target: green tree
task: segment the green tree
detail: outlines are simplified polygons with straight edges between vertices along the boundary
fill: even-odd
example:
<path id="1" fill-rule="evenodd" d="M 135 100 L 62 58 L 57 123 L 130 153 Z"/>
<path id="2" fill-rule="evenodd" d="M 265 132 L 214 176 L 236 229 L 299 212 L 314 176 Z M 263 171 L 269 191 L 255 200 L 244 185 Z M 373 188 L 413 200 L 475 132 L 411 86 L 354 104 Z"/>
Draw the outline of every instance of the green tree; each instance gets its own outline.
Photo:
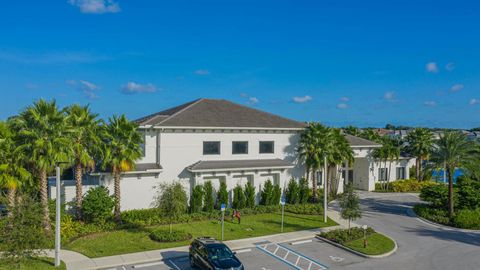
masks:
<path id="1" fill-rule="evenodd" d="M 196 213 L 202 211 L 204 195 L 204 187 L 201 185 L 196 185 L 193 189 L 190 198 L 190 213 Z"/>
<path id="2" fill-rule="evenodd" d="M 232 205 L 234 209 L 241 209 L 245 208 L 246 204 L 246 197 L 244 192 L 241 186 L 239 185 L 237 185 L 233 190 L 233 200 Z"/>
<path id="3" fill-rule="evenodd" d="M 220 209 L 221 205 L 221 204 L 225 204 L 226 207 L 228 207 L 228 195 L 227 186 L 225 181 L 220 181 L 220 185 L 219 190 L 217 194 L 217 209 Z"/>
<path id="4" fill-rule="evenodd" d="M 261 195 L 261 204 L 264 205 L 272 205 L 273 194 L 273 190 L 274 188 L 272 183 L 271 180 L 267 180 L 264 185 Z"/>
<path id="5" fill-rule="evenodd" d="M 446 167 L 446 172 L 449 184 L 448 199 L 448 205 L 449 217 L 453 219 L 454 213 L 454 195 L 453 176 L 456 168 L 469 167 L 470 164 L 477 163 L 480 158 L 479 145 L 473 141 L 469 140 L 463 133 L 456 131 L 445 131 L 444 133 L 436 143 L 436 146 L 431 156 L 431 161 L 439 167 L 441 168 Z"/>
<path id="6" fill-rule="evenodd" d="M 354 136 L 360 136 L 361 132 L 360 129 L 354 126 L 348 126 L 344 128 L 344 132 L 347 134 Z"/>
<path id="7" fill-rule="evenodd" d="M 299 184 L 299 203 L 303 204 L 308 203 L 311 197 L 311 193 L 310 189 L 308 185 L 308 181 L 304 178 L 301 178 Z"/>
<path id="8" fill-rule="evenodd" d="M 285 198 L 287 203 L 292 204 L 297 204 L 299 201 L 299 187 L 297 182 L 295 178 L 292 177 L 288 183 L 287 188 L 285 192 Z"/>
<path id="9" fill-rule="evenodd" d="M 416 166 L 415 164 L 416 172 L 416 180 L 422 180 L 422 170 L 423 170 L 422 166 L 423 160 L 427 160 L 433 149 L 434 143 L 434 139 L 433 135 L 431 131 L 425 128 L 416 128 L 407 135 L 406 139 L 407 145 L 405 149 L 411 155 L 416 157 Z"/>
<path id="10" fill-rule="evenodd" d="M 356 220 L 356 219 L 361 217 L 360 202 L 359 198 L 351 184 L 348 184 L 346 190 L 340 197 L 339 203 L 341 210 L 341 217 L 348 220 L 348 228 L 350 232 L 351 222 L 351 221 Z"/>
<path id="11" fill-rule="evenodd" d="M 204 203 L 203 210 L 207 212 L 211 212 L 214 210 L 215 200 L 215 192 L 212 185 L 211 181 L 206 181 L 203 188 L 204 188 Z"/>
<path id="12" fill-rule="evenodd" d="M 135 166 L 135 162 L 141 157 L 143 152 L 141 146 L 143 142 L 143 137 L 137 130 L 137 124 L 128 120 L 124 115 L 119 117 L 115 116 L 109 119 L 109 125 L 103 126 L 101 134 L 102 142 L 102 167 L 111 169 L 114 180 L 114 186 L 115 206 L 114 213 L 116 221 L 119 222 L 121 218 L 120 211 L 121 213 L 120 204 L 121 200 L 120 183 L 121 175 L 123 172 L 133 170 Z"/>
<path id="13" fill-rule="evenodd" d="M 273 188 L 272 194 L 271 205 L 277 205 L 281 202 L 280 201 L 282 195 L 282 192 L 281 187 L 277 184 L 275 184 Z"/>
<path id="14" fill-rule="evenodd" d="M 92 222 L 101 224 L 105 222 L 112 214 L 113 209 L 115 205 L 114 199 L 110 195 L 109 190 L 105 187 L 101 186 L 95 188 L 89 189 L 86 193 L 83 199 L 82 210 L 84 217 L 87 222 Z"/>
<path id="15" fill-rule="evenodd" d="M 169 219 L 170 229 L 170 233 L 172 233 L 172 226 L 173 222 L 177 220 L 181 215 L 185 214 L 188 208 L 187 205 L 187 195 L 183 187 L 180 183 L 174 183 L 170 184 L 163 184 L 159 185 L 158 190 L 158 194 L 156 198 L 156 205 L 159 209 L 162 217 Z"/>
<path id="16" fill-rule="evenodd" d="M 245 189 L 246 205 L 247 208 L 253 208 L 255 205 L 255 188 L 250 181 L 245 185 Z"/>
<path id="17" fill-rule="evenodd" d="M 100 140 L 99 133 L 100 121 L 97 119 L 98 115 L 91 112 L 88 106 L 81 106 L 76 104 L 66 108 L 67 118 L 67 122 L 71 131 L 70 136 L 71 144 L 70 144 L 73 149 L 74 166 L 75 170 L 76 194 L 76 209 L 77 219 L 82 219 L 82 199 L 83 195 L 82 186 L 82 178 L 85 170 L 93 170 L 95 166 L 94 155 L 99 152 L 101 142 Z"/>
<path id="18" fill-rule="evenodd" d="M 18 261 L 25 258 L 33 257 L 42 255 L 42 249 L 46 248 L 48 244 L 47 236 L 43 230 L 44 221 L 43 216 L 43 206 L 39 203 L 29 196 L 22 196 L 20 200 L 11 209 L 11 214 L 6 219 L 5 226 L 1 227 L 0 233 L 2 245 L 2 250 L 0 256 L 10 259 Z"/>
<path id="19" fill-rule="evenodd" d="M 16 153 L 25 163 L 29 164 L 35 173 L 36 178 L 39 179 L 39 185 L 40 199 L 43 209 L 44 227 L 47 233 L 51 233 L 51 226 L 49 218 L 47 180 L 47 174 L 53 171 L 55 166 L 59 162 L 63 162 L 70 161 L 72 154 L 71 142 L 69 138 L 70 131 L 67 124 L 65 114 L 59 110 L 55 101 L 48 102 L 42 99 L 28 107 L 12 120 L 12 125 L 17 137 L 18 146 Z"/>

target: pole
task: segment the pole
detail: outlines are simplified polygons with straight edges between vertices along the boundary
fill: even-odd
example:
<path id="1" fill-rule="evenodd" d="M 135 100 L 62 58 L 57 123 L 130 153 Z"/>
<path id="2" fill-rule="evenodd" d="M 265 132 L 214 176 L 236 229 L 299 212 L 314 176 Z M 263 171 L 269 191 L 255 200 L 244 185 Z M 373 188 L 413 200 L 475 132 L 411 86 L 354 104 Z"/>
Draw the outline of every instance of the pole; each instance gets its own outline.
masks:
<path id="1" fill-rule="evenodd" d="M 222 223 L 221 230 L 222 228 L 221 235 L 221 239 L 223 242 L 224 238 L 224 221 L 225 211 L 222 211 Z"/>
<path id="2" fill-rule="evenodd" d="M 55 260 L 54 264 L 56 268 L 60 266 L 60 214 L 61 201 L 60 186 L 60 168 L 57 164 L 56 169 L 56 212 L 55 233 Z"/>
<path id="3" fill-rule="evenodd" d="M 327 159 L 325 154 L 324 156 L 324 167 L 322 175 L 324 187 L 324 223 L 327 223 L 327 199 L 328 201 L 327 194 L 327 176 L 326 178 L 327 170 Z"/>

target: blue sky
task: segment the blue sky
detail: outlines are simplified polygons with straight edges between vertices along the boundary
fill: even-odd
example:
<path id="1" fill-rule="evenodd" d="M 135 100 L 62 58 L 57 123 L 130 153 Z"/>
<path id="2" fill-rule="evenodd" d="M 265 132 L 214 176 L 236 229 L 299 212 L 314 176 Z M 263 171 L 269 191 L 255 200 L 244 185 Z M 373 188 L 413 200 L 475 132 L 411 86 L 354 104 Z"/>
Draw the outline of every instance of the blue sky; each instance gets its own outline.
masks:
<path id="1" fill-rule="evenodd" d="M 104 0 L 31 1 L 6 1 L 0 10 L 0 119 L 4 119 L 40 98 L 55 99 L 63 106 L 73 103 L 88 104 L 103 117 L 124 113 L 132 119 L 201 97 L 226 99 L 302 121 L 319 121 L 331 125 L 383 126 L 387 123 L 443 127 L 480 127 L 480 3 L 473 1 L 406 0 L 374 1 L 343 0 L 301 1 L 206 0 L 202 1 Z"/>

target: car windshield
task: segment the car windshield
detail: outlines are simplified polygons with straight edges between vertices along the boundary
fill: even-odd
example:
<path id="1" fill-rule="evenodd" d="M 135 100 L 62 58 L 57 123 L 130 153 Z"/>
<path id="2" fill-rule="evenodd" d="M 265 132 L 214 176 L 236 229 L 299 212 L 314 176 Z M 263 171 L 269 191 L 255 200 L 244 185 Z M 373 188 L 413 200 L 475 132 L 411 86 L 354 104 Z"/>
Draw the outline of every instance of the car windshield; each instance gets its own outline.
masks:
<path id="1" fill-rule="evenodd" d="M 210 258 L 214 260 L 219 260 L 228 259 L 233 257 L 233 254 L 228 247 L 224 246 L 214 246 L 212 247 L 208 247 L 208 253 Z"/>

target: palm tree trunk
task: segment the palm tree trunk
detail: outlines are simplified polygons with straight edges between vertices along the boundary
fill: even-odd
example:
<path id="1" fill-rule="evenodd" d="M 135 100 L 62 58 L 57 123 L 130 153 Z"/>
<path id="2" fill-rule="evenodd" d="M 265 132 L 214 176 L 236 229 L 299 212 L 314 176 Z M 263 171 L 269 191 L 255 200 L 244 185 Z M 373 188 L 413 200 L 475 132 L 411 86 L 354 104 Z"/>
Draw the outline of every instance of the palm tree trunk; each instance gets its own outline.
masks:
<path id="1" fill-rule="evenodd" d="M 416 178 L 419 182 L 420 180 L 420 161 L 421 157 L 417 157 L 416 162 Z"/>
<path id="2" fill-rule="evenodd" d="M 306 170 L 306 179 L 307 183 L 308 183 L 310 176 L 310 169 L 307 165 Z"/>
<path id="3" fill-rule="evenodd" d="M 386 191 L 388 191 L 390 179 L 391 173 L 391 168 L 393 160 L 389 160 L 389 168 L 387 174 L 387 180 L 386 187 Z"/>
<path id="4" fill-rule="evenodd" d="M 12 211 L 10 211 L 14 208 L 15 204 L 15 199 L 16 189 L 12 188 L 8 189 L 8 195 L 7 193 L 8 201 L 8 207 L 11 209 L 8 212 L 8 216 L 10 216 L 12 215 Z"/>
<path id="5" fill-rule="evenodd" d="M 43 210 L 43 222 L 44 228 L 47 234 L 51 234 L 51 226 L 49 214 L 48 195 L 48 191 L 47 174 L 46 170 L 42 169 L 41 171 L 40 169 L 40 195 L 41 203 Z M 55 199 L 59 200 L 62 198 L 57 198 Z"/>
<path id="6" fill-rule="evenodd" d="M 80 220 L 82 219 L 82 203 L 83 195 L 82 186 L 82 182 L 83 168 L 80 162 L 79 161 L 76 165 L 75 171 L 76 189 L 76 209 L 77 219 Z"/>
<path id="7" fill-rule="evenodd" d="M 115 206 L 114 213 L 115 219 L 118 223 L 119 222 L 121 221 L 120 210 L 120 201 L 121 197 L 120 190 L 120 174 L 119 170 L 115 167 L 113 168 L 114 180 L 114 188 Z"/>
<path id="8" fill-rule="evenodd" d="M 315 170 L 313 170 L 312 185 L 312 202 L 315 203 L 317 202 L 317 174 Z"/>
<path id="9" fill-rule="evenodd" d="M 448 199 L 448 203 L 449 217 L 452 218 L 453 218 L 454 213 L 454 209 L 453 186 L 453 181 L 452 172 L 451 168 L 447 168 L 447 172 L 449 184 Z"/>

